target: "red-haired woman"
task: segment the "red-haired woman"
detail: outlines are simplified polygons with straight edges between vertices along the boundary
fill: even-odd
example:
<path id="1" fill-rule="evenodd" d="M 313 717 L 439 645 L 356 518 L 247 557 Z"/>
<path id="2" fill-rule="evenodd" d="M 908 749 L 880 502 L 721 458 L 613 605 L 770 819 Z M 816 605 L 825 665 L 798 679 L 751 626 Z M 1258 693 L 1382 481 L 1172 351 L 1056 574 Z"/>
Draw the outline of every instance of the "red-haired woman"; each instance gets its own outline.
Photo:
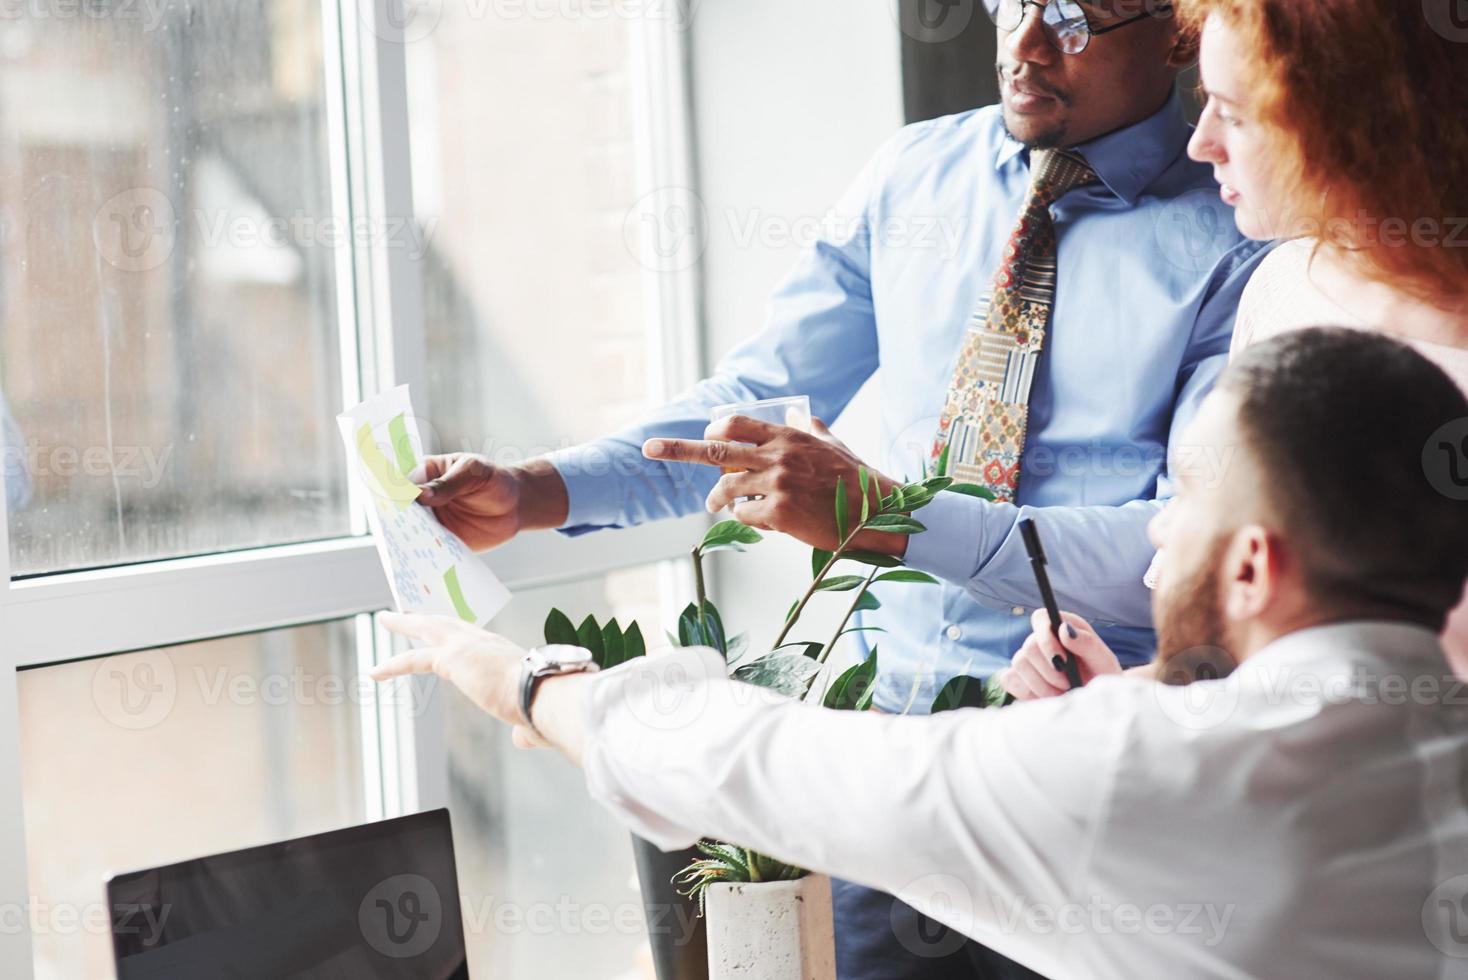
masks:
<path id="1" fill-rule="evenodd" d="M 1212 164 L 1241 231 L 1255 239 L 1286 239 L 1262 264 L 1240 300 L 1234 350 L 1289 330 L 1328 323 L 1390 333 L 1415 347 L 1468 389 L 1468 80 L 1468 26 L 1455 20 L 1456 0 L 1310 0 L 1181 0 L 1178 11 L 1201 32 L 1200 64 L 1208 102 L 1189 149 L 1192 158 Z M 1459 420 L 1438 446 L 1424 447 L 1429 475 L 1468 499 L 1468 472 L 1468 420 Z M 1468 678 L 1468 607 L 1465 603 L 1450 619 L 1444 641 L 1457 673 Z M 1361 484 L 1341 491 L 1361 494 L 1363 510 L 1393 502 L 1370 500 L 1370 473 L 1362 473 Z"/>
<path id="2" fill-rule="evenodd" d="M 1262 263 L 1240 299 L 1234 351 L 1286 331 L 1320 325 L 1347 326 L 1395 335 L 1435 362 L 1468 391 L 1468 68 L 1468 23 L 1453 0 L 1177 0 L 1177 13 L 1201 35 L 1200 66 L 1208 103 L 1188 149 L 1194 159 L 1211 164 L 1242 233 L 1258 240 L 1283 240 Z M 1069 687 L 1050 661 L 1057 648 L 1037 614 L 1036 631 L 998 678 L 1019 699 L 1055 696 Z M 1425 475 L 1468 505 L 1468 420 L 1446 420 L 1441 441 L 1423 448 Z M 1065 644 L 1079 658 L 1083 678 L 1121 670 L 1114 657 L 1082 620 Z M 1468 680 L 1468 598 L 1445 625 L 1444 645 L 1456 674 Z M 1394 502 L 1371 498 L 1371 474 L 1363 471 L 1359 485 L 1339 490 L 1361 496 L 1362 518 Z"/>

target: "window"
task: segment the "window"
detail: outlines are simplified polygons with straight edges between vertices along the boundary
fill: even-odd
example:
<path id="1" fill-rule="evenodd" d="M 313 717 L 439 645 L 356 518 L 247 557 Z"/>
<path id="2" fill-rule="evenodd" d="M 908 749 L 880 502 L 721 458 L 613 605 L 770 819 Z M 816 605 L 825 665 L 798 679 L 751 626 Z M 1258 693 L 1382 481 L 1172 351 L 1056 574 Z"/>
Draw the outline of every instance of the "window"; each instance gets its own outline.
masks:
<path id="1" fill-rule="evenodd" d="M 320 4 L 306 0 L 273 0 L 267 3 L 119 4 L 110 18 L 78 3 L 75 16 L 6 17 L 0 23 L 0 206 L 9 234 L 0 245 L 0 387 L 10 408 L 5 449 L 13 575 L 24 575 L 333 536 L 349 532 L 344 475 L 332 419 L 342 401 L 335 260 L 340 231 L 333 216 Z"/>
<path id="2" fill-rule="evenodd" d="M 527 912 L 554 898 L 627 912 L 637 906 L 627 835 L 588 802 L 573 771 L 504 749 L 504 735 L 450 695 L 407 702 L 363 695 L 359 671 L 393 649 L 371 617 L 390 597 L 347 481 L 334 415 L 364 395 L 409 382 L 441 448 L 480 450 L 507 462 L 615 427 L 694 377 L 697 327 L 694 270 L 652 268 L 637 259 L 638 202 L 690 182 L 680 23 L 587 5 L 502 18 L 496 6 L 445 5 L 426 31 L 391 0 L 170 0 L 166 2 L 27 5 L 0 19 L 0 404 L 5 489 L 0 527 L 0 977 L 111 977 L 107 931 L 95 925 L 107 874 L 446 804 L 453 806 L 476 970 L 616 977 L 634 964 L 643 937 L 623 929 L 608 943 L 583 916 L 562 940 L 531 922 L 502 928 L 489 896 L 505 895 Z M 663 605 L 688 589 L 659 563 L 684 551 L 695 530 L 679 525 L 571 540 L 548 534 L 504 549 L 491 560 L 519 597 L 497 626 L 532 643 L 548 606 L 641 618 L 649 636 L 670 619 Z M 568 867 L 552 831 L 577 834 L 600 859 Z"/>
<path id="3" fill-rule="evenodd" d="M 111 943 L 104 916 L 96 929 L 96 915 L 105 905 L 101 884 L 111 874 L 358 823 L 367 817 L 361 738 L 363 688 L 357 669 L 355 631 L 349 620 L 27 670 L 20 674 L 20 724 L 32 924 L 38 980 L 110 976 Z"/>

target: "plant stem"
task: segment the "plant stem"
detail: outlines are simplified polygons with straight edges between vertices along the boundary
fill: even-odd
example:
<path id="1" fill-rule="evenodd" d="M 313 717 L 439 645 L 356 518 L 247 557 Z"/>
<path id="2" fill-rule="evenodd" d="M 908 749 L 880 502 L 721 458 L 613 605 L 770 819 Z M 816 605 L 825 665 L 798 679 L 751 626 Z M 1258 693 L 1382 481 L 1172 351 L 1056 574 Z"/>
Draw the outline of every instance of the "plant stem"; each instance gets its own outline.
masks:
<path id="1" fill-rule="evenodd" d="M 706 600 L 705 580 L 702 564 L 702 551 L 701 546 L 695 546 L 692 550 L 692 561 L 695 575 L 696 595 L 698 605 L 700 624 L 703 623 L 703 611 Z"/>
<path id="2" fill-rule="evenodd" d="M 873 567 L 866 580 L 858 591 L 836 631 L 817 658 L 817 663 L 824 664 L 831 653 L 854 613 L 863 596 L 867 593 L 880 568 Z"/>
<path id="3" fill-rule="evenodd" d="M 864 523 L 850 532 L 844 541 L 842 541 L 830 559 L 811 584 L 780 632 L 771 649 L 776 649 L 783 645 L 791 630 L 815 593 L 819 585 L 851 546 L 855 539 L 865 528 Z"/>

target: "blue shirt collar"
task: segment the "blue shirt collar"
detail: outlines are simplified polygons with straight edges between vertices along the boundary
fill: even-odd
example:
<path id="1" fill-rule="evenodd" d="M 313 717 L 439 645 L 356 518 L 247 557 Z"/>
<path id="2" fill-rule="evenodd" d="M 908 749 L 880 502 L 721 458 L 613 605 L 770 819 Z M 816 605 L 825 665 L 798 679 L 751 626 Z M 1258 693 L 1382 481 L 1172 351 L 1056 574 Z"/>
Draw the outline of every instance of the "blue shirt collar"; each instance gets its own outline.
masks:
<path id="1" fill-rule="evenodd" d="M 1141 193 L 1184 152 L 1193 130 L 1183 113 L 1179 91 L 1175 88 L 1162 109 L 1142 121 L 1105 135 L 1075 148 L 1087 161 L 1105 186 L 1129 206 L 1134 205 Z M 1024 146 L 1006 132 L 1001 142 L 995 163 L 997 169 L 1001 169 L 1025 150 Z"/>

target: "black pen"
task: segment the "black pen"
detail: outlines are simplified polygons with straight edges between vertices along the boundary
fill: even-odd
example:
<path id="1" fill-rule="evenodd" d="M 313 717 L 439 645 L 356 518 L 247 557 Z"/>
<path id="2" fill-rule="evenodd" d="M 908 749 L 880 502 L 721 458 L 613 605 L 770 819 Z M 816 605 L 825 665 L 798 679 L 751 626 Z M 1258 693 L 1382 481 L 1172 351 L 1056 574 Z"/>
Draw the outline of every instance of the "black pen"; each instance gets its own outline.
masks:
<path id="1" fill-rule="evenodd" d="M 1033 519 L 1025 518 L 1019 522 L 1022 537 L 1051 626 L 1051 632 L 1060 644 L 1060 632 L 1063 625 L 1058 606 L 1046 570 L 1046 558 L 1040 539 L 1038 529 Z M 1063 669 L 1072 689 L 1082 686 L 1078 663 L 1073 655 L 1066 649 L 1060 659 L 1064 659 Z"/>

